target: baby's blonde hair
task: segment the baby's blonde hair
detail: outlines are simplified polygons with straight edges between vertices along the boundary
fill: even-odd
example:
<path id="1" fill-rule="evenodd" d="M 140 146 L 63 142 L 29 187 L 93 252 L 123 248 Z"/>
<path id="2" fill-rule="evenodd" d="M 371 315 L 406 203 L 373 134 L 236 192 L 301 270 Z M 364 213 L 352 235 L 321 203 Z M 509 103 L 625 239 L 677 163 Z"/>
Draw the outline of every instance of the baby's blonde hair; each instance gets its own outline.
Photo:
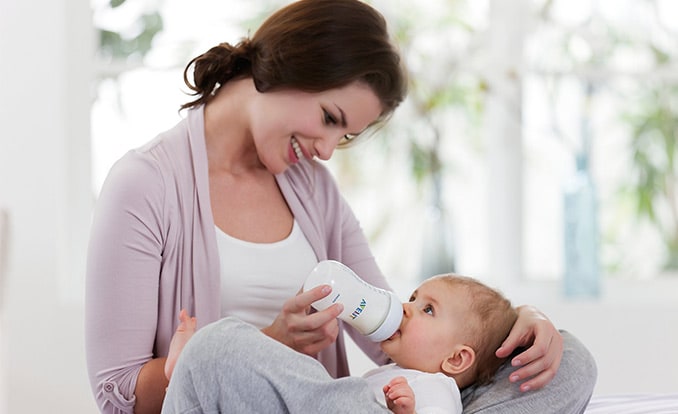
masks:
<path id="1" fill-rule="evenodd" d="M 466 288 L 471 298 L 471 315 L 477 318 L 477 324 L 470 321 L 465 325 L 470 331 L 468 346 L 474 349 L 476 355 L 476 359 L 469 376 L 472 382 L 478 385 L 490 383 L 500 366 L 505 362 L 507 358 L 498 358 L 495 353 L 507 337 L 517 318 L 517 311 L 508 299 L 503 296 L 499 291 L 488 286 L 473 278 L 456 274 L 445 274 L 432 277 L 432 279 L 441 280 L 452 286 Z"/>

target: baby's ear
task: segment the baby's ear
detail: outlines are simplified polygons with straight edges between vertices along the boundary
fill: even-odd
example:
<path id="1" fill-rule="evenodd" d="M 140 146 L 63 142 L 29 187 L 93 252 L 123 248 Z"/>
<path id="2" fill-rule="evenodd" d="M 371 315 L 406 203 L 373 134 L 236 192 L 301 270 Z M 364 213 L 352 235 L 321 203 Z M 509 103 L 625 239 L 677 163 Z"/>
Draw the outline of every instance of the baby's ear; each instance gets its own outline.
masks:
<path id="1" fill-rule="evenodd" d="M 448 375 L 458 375 L 464 372 L 474 364 L 476 357 L 475 351 L 469 346 L 460 344 L 455 347 L 453 351 L 442 363 L 441 370 Z"/>

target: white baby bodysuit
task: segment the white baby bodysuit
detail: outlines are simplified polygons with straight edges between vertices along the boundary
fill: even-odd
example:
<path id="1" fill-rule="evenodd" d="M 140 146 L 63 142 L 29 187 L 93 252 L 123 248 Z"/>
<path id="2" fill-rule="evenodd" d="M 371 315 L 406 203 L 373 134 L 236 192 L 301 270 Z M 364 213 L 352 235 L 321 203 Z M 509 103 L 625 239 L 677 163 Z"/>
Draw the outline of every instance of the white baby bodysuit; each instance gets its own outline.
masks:
<path id="1" fill-rule="evenodd" d="M 441 373 L 428 373 L 416 370 L 402 368 L 393 363 L 372 370 L 363 375 L 372 389 L 376 398 L 382 405 L 386 406 L 385 398 L 383 392 L 383 387 L 396 377 L 401 376 L 406 378 L 415 395 L 415 409 L 418 414 L 461 414 L 463 409 L 459 389 L 454 379 Z"/>

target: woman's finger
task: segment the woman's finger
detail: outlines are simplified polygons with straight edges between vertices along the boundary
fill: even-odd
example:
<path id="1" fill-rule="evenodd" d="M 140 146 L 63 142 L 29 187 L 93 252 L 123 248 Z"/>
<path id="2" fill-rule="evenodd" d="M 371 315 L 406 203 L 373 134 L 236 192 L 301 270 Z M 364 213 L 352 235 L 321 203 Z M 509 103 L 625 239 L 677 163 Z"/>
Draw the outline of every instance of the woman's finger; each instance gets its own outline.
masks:
<path id="1" fill-rule="evenodd" d="M 527 378 L 527 380 L 523 381 L 520 386 L 520 390 L 523 392 L 540 389 L 549 383 L 556 376 L 557 369 L 552 366 L 544 370 L 545 364 L 540 361 L 534 361 L 533 363 L 522 368 L 511 374 L 510 381 L 515 383 Z"/>
<path id="2" fill-rule="evenodd" d="M 521 306 L 516 308 L 518 312 L 518 317 L 507 337 L 502 344 L 500 348 L 496 351 L 496 355 L 500 358 L 504 358 L 509 356 L 519 347 L 531 345 L 536 336 L 538 337 L 536 330 L 540 324 L 545 322 L 550 323 L 546 317 L 534 307 L 528 306 Z"/>
<path id="3" fill-rule="evenodd" d="M 521 384 L 521 390 L 524 391 L 538 389 L 544 386 L 553 379 L 557 372 L 562 358 L 562 338 L 555 336 L 549 345 L 547 349 L 540 350 L 537 346 L 535 350 L 531 348 L 515 357 L 512 361 L 512 365 L 521 367 L 511 374 L 510 378 L 511 382 L 518 382 L 527 380 Z"/>
<path id="4" fill-rule="evenodd" d="M 331 287 L 328 285 L 319 285 L 307 291 L 301 292 L 294 296 L 293 300 L 285 303 L 289 306 L 288 311 L 292 313 L 306 312 L 306 311 L 314 302 L 327 296 L 331 291 Z"/>
<path id="5" fill-rule="evenodd" d="M 328 346 L 336 340 L 339 332 L 338 324 L 335 318 L 320 329 L 300 332 L 293 336 L 293 342 L 292 347 L 305 354 L 310 355 L 314 355 Z"/>
<path id="6" fill-rule="evenodd" d="M 512 366 L 520 366 L 527 365 L 539 359 L 546 358 L 548 363 L 555 358 L 556 351 L 559 353 L 562 348 L 558 350 L 557 340 L 554 335 L 549 335 L 548 337 L 540 336 L 536 336 L 534 344 L 512 359 Z M 556 332 L 556 336 L 560 334 Z"/>

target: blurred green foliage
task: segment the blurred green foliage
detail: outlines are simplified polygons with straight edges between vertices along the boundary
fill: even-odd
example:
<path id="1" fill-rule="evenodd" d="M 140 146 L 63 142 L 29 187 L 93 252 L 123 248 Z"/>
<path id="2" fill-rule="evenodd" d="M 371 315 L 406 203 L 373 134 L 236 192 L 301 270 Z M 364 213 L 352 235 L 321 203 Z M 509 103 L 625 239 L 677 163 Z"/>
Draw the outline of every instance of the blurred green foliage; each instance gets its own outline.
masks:
<path id="1" fill-rule="evenodd" d="M 660 82 L 643 91 L 640 97 L 633 105 L 633 111 L 624 116 L 632 131 L 631 151 L 633 163 L 629 172 L 633 178 L 627 187 L 627 193 L 634 195 L 637 215 L 650 220 L 663 237 L 667 250 L 666 269 L 678 269 L 678 97 L 678 84 Z"/>
<path id="2" fill-rule="evenodd" d="M 160 11 L 156 9 L 155 11 L 138 15 L 134 20 L 127 22 L 127 25 L 119 31 L 115 31 L 99 28 L 99 50 L 102 57 L 113 60 L 121 60 L 125 61 L 134 60 L 140 61 L 152 48 L 153 40 L 157 34 L 161 32 L 164 28 L 163 21 Z M 110 0 L 104 8 L 111 10 L 126 6 L 127 0 Z"/>

